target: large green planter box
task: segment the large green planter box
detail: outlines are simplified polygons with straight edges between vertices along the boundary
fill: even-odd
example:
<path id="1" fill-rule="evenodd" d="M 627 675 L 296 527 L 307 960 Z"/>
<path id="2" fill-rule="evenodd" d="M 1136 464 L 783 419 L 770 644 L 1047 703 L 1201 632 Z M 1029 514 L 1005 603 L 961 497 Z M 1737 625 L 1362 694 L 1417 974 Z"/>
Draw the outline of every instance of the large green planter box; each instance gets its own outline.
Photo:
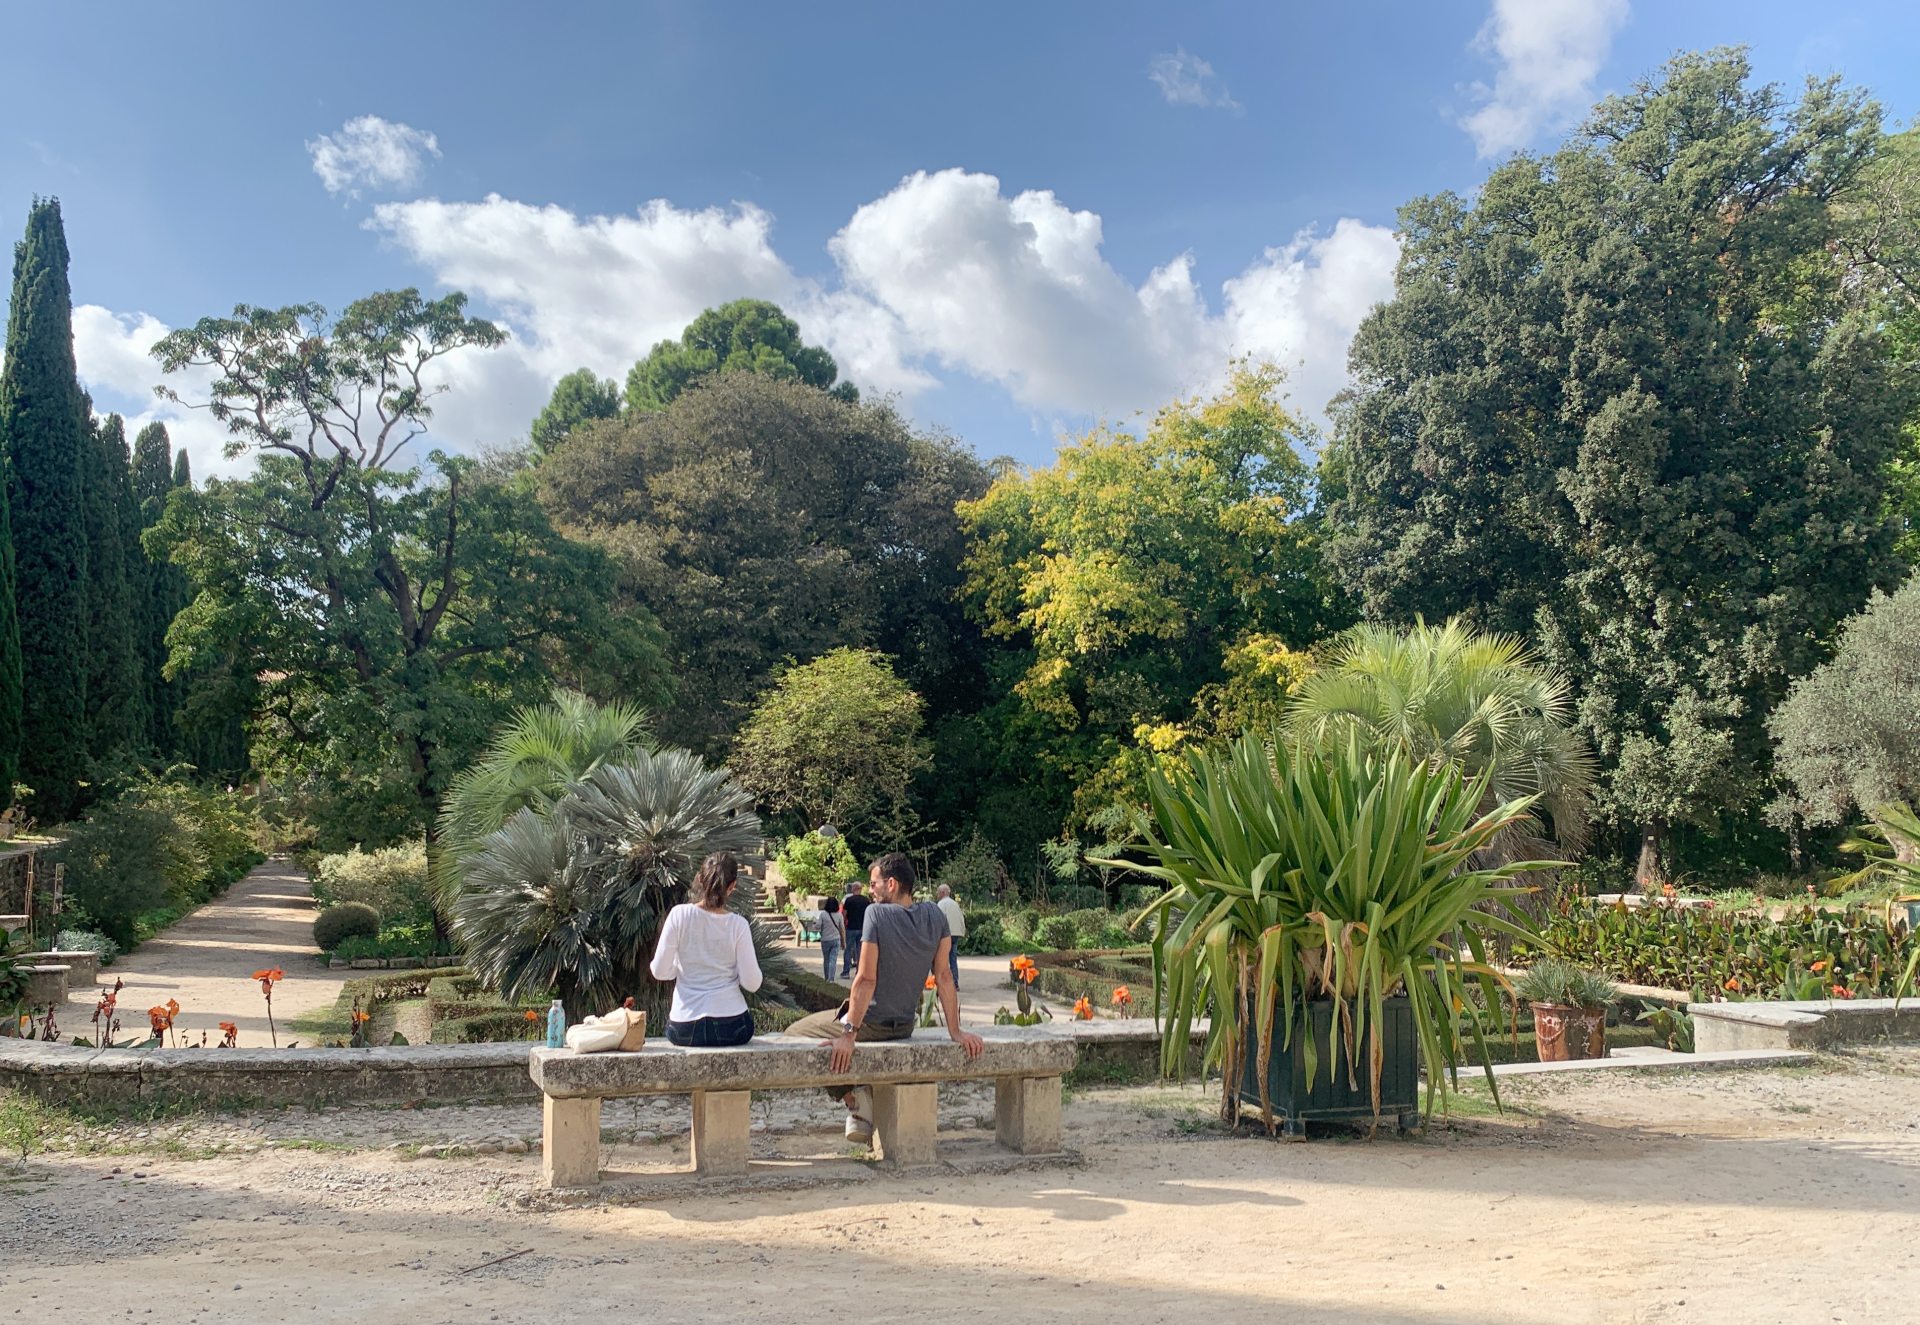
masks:
<path id="1" fill-rule="evenodd" d="M 1303 1138 L 1309 1121 L 1371 1120 L 1375 1113 L 1366 1068 L 1366 1045 L 1357 1046 L 1351 1084 L 1342 1044 L 1334 1043 L 1338 1056 L 1329 1073 L 1329 1034 L 1335 1014 L 1333 1004 L 1325 1000 L 1296 1005 L 1294 1037 L 1287 1045 L 1284 1026 L 1276 1019 L 1268 1071 L 1268 1095 L 1274 1118 L 1288 1138 Z M 1379 1117 L 1396 1121 L 1403 1132 L 1419 1127 L 1417 1037 L 1410 1001 L 1403 996 L 1385 1000 L 1383 1018 L 1369 1027 L 1368 1033 L 1381 1035 L 1383 1046 Z M 1240 1091 L 1242 1115 L 1262 1118 L 1257 1053 L 1249 1043 Z M 1311 1034 L 1318 1058 L 1314 1080 L 1308 1083 L 1301 1035 Z"/>

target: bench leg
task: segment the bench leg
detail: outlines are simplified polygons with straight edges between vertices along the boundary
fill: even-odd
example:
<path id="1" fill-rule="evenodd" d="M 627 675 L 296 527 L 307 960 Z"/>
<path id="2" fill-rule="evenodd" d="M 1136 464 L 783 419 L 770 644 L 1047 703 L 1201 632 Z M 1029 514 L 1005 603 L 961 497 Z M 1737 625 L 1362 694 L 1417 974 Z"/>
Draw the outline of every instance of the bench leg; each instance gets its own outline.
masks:
<path id="1" fill-rule="evenodd" d="M 559 1098 L 545 1096 L 543 1110 L 542 1172 L 546 1187 L 553 1188 L 594 1186 L 598 1184 L 601 1105 L 600 1098 Z"/>
<path id="2" fill-rule="evenodd" d="M 750 1091 L 695 1091 L 692 1096 L 692 1152 L 696 1172 L 703 1176 L 746 1174 L 749 1170 L 750 1152 Z"/>
<path id="3" fill-rule="evenodd" d="M 878 1157 L 892 1165 L 903 1167 L 926 1166 L 936 1162 L 937 1084 L 879 1085 L 873 1086 L 875 1140 Z"/>
<path id="4" fill-rule="evenodd" d="M 996 1139 L 1002 1145 L 1025 1155 L 1058 1153 L 1062 1147 L 1061 1112 L 1061 1078 L 1003 1078 L 996 1079 Z"/>

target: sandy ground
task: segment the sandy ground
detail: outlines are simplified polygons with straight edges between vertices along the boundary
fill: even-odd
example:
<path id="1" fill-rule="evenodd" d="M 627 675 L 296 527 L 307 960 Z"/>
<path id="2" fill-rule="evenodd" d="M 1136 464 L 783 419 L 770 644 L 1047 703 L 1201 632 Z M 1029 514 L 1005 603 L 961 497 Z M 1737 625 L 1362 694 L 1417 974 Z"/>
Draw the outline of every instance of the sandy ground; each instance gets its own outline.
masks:
<path id="1" fill-rule="evenodd" d="M 819 1158 L 815 1169 L 847 1179 L 789 1192 L 683 1191 L 638 1205 L 542 1209 L 534 1154 L 418 1159 L 389 1145 L 531 1129 L 533 1107 L 287 1113 L 84 1132 L 77 1143 L 123 1153 L 59 1154 L 0 1169 L 0 1246 L 7 1248 L 0 1312 L 28 1320 L 532 1322 L 597 1315 L 654 1322 L 867 1320 L 1139 1322 L 1276 1319 L 1325 1325 L 1479 1325 L 1483 1322 L 1708 1325 L 1912 1321 L 1920 1283 L 1920 1048 L 1836 1056 L 1809 1070 L 1541 1078 L 1513 1083 L 1506 1117 L 1467 1116 L 1416 1139 L 1325 1137 L 1300 1145 L 1222 1133 L 1199 1093 L 1163 1087 L 1076 1092 L 1068 1108 L 1068 1142 L 1086 1156 L 1083 1166 L 980 1177 L 939 1170 L 888 1176 L 846 1159 Z M 610 1168 L 657 1170 L 686 1160 L 676 1127 L 637 1141 L 621 1106 L 609 1109 Z M 840 1143 L 817 1129 L 757 1135 L 757 1156 L 834 1155 Z M 245 1153 L 196 1158 L 215 1145 Z"/>
<path id="2" fill-rule="evenodd" d="M 277 966 L 285 975 L 274 991 L 273 1010 L 282 1045 L 291 1038 L 287 1028 L 293 1016 L 334 1003 L 347 973 L 330 971 L 316 962 L 311 930 L 315 911 L 306 873 L 289 861 L 273 860 L 261 865 L 223 894 L 101 972 L 102 991 L 72 990 L 61 1022 L 62 1030 L 91 1038 L 92 1001 L 118 978 L 126 983 L 120 999 L 121 1039 L 146 1031 L 146 1009 L 173 999 L 182 1007 L 175 1027 L 197 1040 L 204 1029 L 211 1043 L 220 1040 L 219 1021 L 233 1021 L 239 1028 L 239 1045 L 264 1048 L 271 1043 L 265 1005 L 258 983 L 248 977 L 255 970 Z"/>

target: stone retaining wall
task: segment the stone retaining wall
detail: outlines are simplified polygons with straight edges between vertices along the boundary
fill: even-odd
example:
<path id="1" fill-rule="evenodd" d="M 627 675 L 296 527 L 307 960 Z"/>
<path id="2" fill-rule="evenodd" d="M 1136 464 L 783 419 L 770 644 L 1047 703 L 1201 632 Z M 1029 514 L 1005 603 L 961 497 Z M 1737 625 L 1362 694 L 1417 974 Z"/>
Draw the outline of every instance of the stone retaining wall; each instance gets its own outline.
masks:
<path id="1" fill-rule="evenodd" d="M 1696 1048 L 1701 1052 L 1749 1049 L 1816 1049 L 1843 1043 L 1920 1039 L 1920 1000 L 1884 998 L 1828 1001 L 1691 1003 L 1688 1010 L 1694 1022 Z"/>

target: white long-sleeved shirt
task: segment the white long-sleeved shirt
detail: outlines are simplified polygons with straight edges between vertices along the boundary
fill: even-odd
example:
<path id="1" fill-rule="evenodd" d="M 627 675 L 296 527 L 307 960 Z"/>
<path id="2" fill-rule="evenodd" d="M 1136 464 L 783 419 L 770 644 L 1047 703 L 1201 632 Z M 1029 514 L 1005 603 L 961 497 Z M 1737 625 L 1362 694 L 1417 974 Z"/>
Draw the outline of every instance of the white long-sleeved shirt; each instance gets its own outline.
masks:
<path id="1" fill-rule="evenodd" d="M 665 921 L 649 967 L 655 979 L 676 981 L 669 1017 L 675 1021 L 691 1021 L 706 1017 L 736 1016 L 748 1010 L 743 993 L 760 989 L 763 977 L 755 955 L 750 922 L 736 912 L 711 912 L 689 902 L 673 907 Z"/>

